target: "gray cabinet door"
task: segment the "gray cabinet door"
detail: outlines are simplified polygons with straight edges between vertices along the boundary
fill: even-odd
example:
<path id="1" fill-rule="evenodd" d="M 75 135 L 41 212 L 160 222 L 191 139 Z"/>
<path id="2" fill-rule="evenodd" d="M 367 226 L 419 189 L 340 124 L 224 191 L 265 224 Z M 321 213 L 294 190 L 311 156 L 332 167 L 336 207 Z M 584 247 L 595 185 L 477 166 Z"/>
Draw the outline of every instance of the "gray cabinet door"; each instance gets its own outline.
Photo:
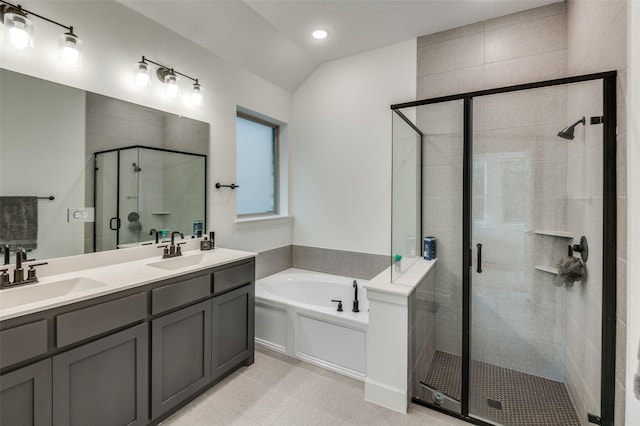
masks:
<path id="1" fill-rule="evenodd" d="M 208 300 L 156 319 L 152 321 L 151 384 L 151 401 L 152 418 L 157 418 L 195 393 L 211 381 L 211 304 Z"/>
<path id="2" fill-rule="evenodd" d="M 3 375 L 0 378 L 0 426 L 40 426 L 51 425 L 52 406 L 51 401 L 51 358 L 39 362 Z"/>
<path id="3" fill-rule="evenodd" d="M 103 426 L 144 425 L 148 423 L 148 324 L 144 323 L 74 349 L 53 357 L 53 424 L 63 426 Z"/>
<path id="4" fill-rule="evenodd" d="M 253 283 L 212 299 L 212 318 L 213 330 L 212 353 L 213 375 L 214 379 L 222 376 L 240 364 L 249 365 L 253 363 L 254 355 L 254 345 L 255 287 Z"/>

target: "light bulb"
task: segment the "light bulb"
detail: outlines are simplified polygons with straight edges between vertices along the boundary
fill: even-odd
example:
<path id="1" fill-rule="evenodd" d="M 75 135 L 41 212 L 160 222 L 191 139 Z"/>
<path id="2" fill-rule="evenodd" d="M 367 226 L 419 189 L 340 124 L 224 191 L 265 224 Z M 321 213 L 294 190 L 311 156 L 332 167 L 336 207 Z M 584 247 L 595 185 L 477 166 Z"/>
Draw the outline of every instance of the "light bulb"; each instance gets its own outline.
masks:
<path id="1" fill-rule="evenodd" d="M 178 79 L 176 75 L 174 74 L 169 74 L 164 77 L 165 88 L 165 93 L 170 97 L 174 98 L 178 96 L 179 92 L 179 88 L 177 83 Z"/>
<path id="2" fill-rule="evenodd" d="M 80 49 L 82 42 L 73 32 L 73 28 L 70 28 L 70 31 L 61 35 L 60 38 L 60 52 L 59 56 L 61 60 L 68 64 L 74 65 L 79 63 L 80 59 Z"/>
<path id="3" fill-rule="evenodd" d="M 134 78 L 134 85 L 142 88 L 147 87 L 150 83 L 150 73 L 151 69 L 149 64 L 145 62 L 141 61 L 141 62 L 136 63 L 135 67 Z"/>
<path id="4" fill-rule="evenodd" d="M 196 82 L 193 86 L 193 91 L 191 95 L 191 103 L 196 106 L 201 106 L 203 103 L 202 91 L 202 87 L 197 83 Z"/>
<path id="5" fill-rule="evenodd" d="M 312 32 L 312 36 L 316 39 L 320 40 L 324 39 L 328 36 L 328 32 L 324 30 L 316 30 Z"/>
<path id="6" fill-rule="evenodd" d="M 18 49 L 23 49 L 32 44 L 33 25 L 31 20 L 24 15 L 13 13 L 7 13 L 4 17 L 4 21 L 8 29 L 9 38 L 13 46 Z"/>

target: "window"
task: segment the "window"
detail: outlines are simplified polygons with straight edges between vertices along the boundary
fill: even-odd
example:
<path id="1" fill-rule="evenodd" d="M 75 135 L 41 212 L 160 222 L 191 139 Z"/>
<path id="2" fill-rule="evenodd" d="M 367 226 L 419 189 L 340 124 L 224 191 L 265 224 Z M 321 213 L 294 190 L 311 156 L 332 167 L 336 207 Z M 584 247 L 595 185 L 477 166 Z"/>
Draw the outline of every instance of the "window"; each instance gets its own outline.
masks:
<path id="1" fill-rule="evenodd" d="M 237 193 L 237 216 L 273 214 L 277 213 L 277 174 L 278 142 L 279 126 L 255 117 L 239 112 L 237 116 L 237 182 L 240 187 Z"/>

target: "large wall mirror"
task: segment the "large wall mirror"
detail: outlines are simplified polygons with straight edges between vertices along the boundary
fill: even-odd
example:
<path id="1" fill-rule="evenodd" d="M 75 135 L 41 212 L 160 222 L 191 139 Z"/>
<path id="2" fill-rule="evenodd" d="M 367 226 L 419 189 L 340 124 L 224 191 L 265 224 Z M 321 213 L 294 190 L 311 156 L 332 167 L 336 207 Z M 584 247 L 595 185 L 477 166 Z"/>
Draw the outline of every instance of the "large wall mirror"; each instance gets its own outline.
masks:
<path id="1" fill-rule="evenodd" d="M 206 157 L 209 151 L 209 124 L 6 70 L 0 68 L 0 244 L 27 248 L 29 259 L 46 259 L 145 244 L 153 238 L 149 234 L 150 229 L 179 231 L 191 235 L 193 223 L 201 221 L 206 230 Z"/>

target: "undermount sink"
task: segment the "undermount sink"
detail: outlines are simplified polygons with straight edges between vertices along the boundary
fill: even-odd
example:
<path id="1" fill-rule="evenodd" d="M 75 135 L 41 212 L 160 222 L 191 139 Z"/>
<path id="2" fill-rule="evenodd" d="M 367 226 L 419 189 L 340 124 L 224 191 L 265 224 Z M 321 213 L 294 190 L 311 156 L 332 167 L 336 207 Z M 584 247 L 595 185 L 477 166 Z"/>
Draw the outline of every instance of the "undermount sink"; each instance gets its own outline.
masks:
<path id="1" fill-rule="evenodd" d="M 204 253 L 195 254 L 195 255 L 176 257 L 168 259 L 164 259 L 159 261 L 147 264 L 149 266 L 166 270 L 174 270 L 186 267 L 195 266 L 199 264 L 203 261 L 204 257 Z"/>
<path id="2" fill-rule="evenodd" d="M 75 278 L 47 283 L 28 284 L 23 286 L 2 290 L 0 290 L 0 309 L 7 309 L 48 299 L 62 296 L 106 286 L 108 284 L 84 277 Z"/>

